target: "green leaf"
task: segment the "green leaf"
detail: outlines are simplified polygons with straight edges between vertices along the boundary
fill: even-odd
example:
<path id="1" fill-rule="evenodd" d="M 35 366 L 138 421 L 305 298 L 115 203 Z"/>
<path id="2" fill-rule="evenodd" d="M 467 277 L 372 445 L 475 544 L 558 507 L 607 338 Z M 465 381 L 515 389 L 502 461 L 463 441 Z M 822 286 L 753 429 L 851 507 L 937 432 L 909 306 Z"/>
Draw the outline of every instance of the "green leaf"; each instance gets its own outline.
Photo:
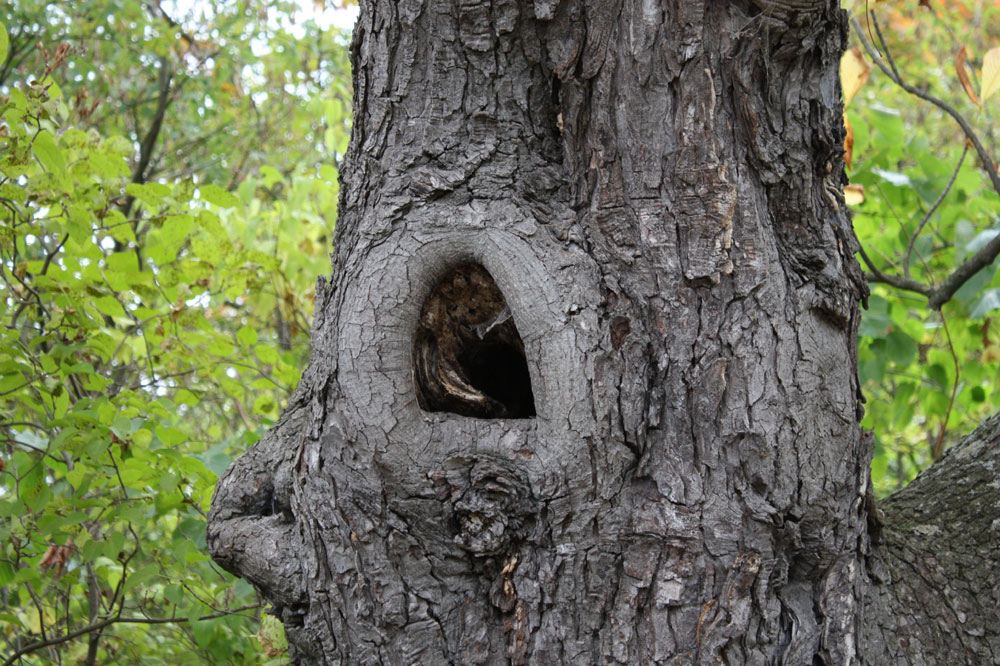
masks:
<path id="1" fill-rule="evenodd" d="M 225 256 L 226 246 L 229 244 L 220 243 L 218 238 L 214 239 L 199 237 L 193 239 L 191 243 L 191 247 L 194 253 L 201 259 L 213 265 L 220 263 Z"/>
<path id="2" fill-rule="evenodd" d="M 257 345 L 254 349 L 254 353 L 263 363 L 274 364 L 278 361 L 278 353 L 274 348 L 266 345 Z"/>
<path id="3" fill-rule="evenodd" d="M 868 309 L 862 312 L 862 319 L 859 329 L 859 335 L 863 337 L 884 337 L 893 323 L 890 314 L 890 304 L 886 299 L 878 295 L 873 294 L 869 300 L 869 305 Z"/>
<path id="4" fill-rule="evenodd" d="M 257 333 L 254 329 L 248 326 L 242 326 L 237 332 L 237 341 L 244 346 L 251 346 L 256 344 L 258 338 Z"/>
<path id="5" fill-rule="evenodd" d="M 202 198 L 214 205 L 223 208 L 231 208 L 238 205 L 239 200 L 236 196 L 220 187 L 215 185 L 205 185 L 200 187 L 200 191 Z"/>
<path id="6" fill-rule="evenodd" d="M 210 448 L 198 456 L 208 470 L 212 472 L 217 476 L 221 476 L 232 461 L 232 457 L 226 453 L 228 446 L 224 443 L 220 443 Z"/>
<path id="7" fill-rule="evenodd" d="M 28 379 L 20 372 L 15 372 L 13 373 L 4 375 L 0 381 L 0 394 L 6 394 L 11 392 L 26 384 Z"/>
<path id="8" fill-rule="evenodd" d="M 950 384 L 947 373 L 943 366 L 941 364 L 935 363 L 935 364 L 928 366 L 926 370 L 927 377 L 931 379 L 936 384 L 938 388 L 943 389 L 947 388 Z"/>
<path id="9" fill-rule="evenodd" d="M 157 425 L 155 429 L 156 435 L 166 446 L 177 446 L 187 440 L 187 435 L 181 430 L 172 426 Z"/>
<path id="10" fill-rule="evenodd" d="M 265 165 L 260 168 L 260 175 L 264 186 L 269 188 L 278 182 L 282 182 L 283 178 L 280 172 L 272 166 Z"/>
<path id="11" fill-rule="evenodd" d="M 912 338 L 896 328 L 886 338 L 886 349 L 890 360 L 898 365 L 905 366 L 912 362 L 917 353 L 917 344 Z"/>
<path id="12" fill-rule="evenodd" d="M 253 407 L 254 412 L 258 414 L 267 414 L 272 412 L 277 407 L 272 397 L 266 394 L 261 394 L 255 399 Z"/>
<path id="13" fill-rule="evenodd" d="M 2 21 L 0 21 L 0 63 L 5 63 L 9 50 L 9 39 L 6 27 Z"/>
<path id="14" fill-rule="evenodd" d="M 148 447 L 152 441 L 153 437 L 153 433 L 149 430 L 145 428 L 141 428 L 132 433 L 132 440 L 135 445 L 144 448 Z"/>
<path id="15" fill-rule="evenodd" d="M 978 319 L 983 317 L 999 307 L 1000 309 L 1000 288 L 995 288 L 984 291 L 976 301 L 970 310 L 969 316 L 974 319 Z"/>
<path id="16" fill-rule="evenodd" d="M 36 513 L 46 506 L 52 500 L 52 493 L 47 484 L 43 467 L 40 463 L 36 463 L 28 474 L 22 478 L 19 484 L 20 498 L 29 509 Z"/>
<path id="17" fill-rule="evenodd" d="M 158 574 L 158 567 L 155 565 L 147 565 L 130 574 L 127 579 L 123 588 L 123 593 L 127 593 L 133 589 L 153 579 Z"/>
<path id="18" fill-rule="evenodd" d="M 116 274 L 125 275 L 136 272 L 139 270 L 135 252 L 130 251 L 113 253 L 107 256 L 106 260 L 108 270 Z"/>
<path id="19" fill-rule="evenodd" d="M 65 174 L 66 164 L 65 160 L 57 145 L 54 136 L 46 130 L 42 130 L 38 134 L 32 144 L 32 149 L 41 164 L 48 172 L 60 175 Z"/>
<path id="20" fill-rule="evenodd" d="M 214 623 L 210 621 L 192 619 L 188 626 L 191 628 L 192 634 L 197 644 L 204 648 L 208 647 L 214 638 L 216 633 L 216 629 Z"/>
<path id="21" fill-rule="evenodd" d="M 171 195 L 171 188 L 166 185 L 156 182 L 143 184 L 131 183 L 126 186 L 126 193 L 134 197 L 140 201 L 150 206 L 154 206 L 159 204 L 167 197 Z"/>
<path id="22" fill-rule="evenodd" d="M 84 208 L 78 205 L 73 205 L 68 207 L 68 230 L 72 239 L 81 244 L 87 243 L 90 240 L 92 232 L 92 221 L 90 213 Z"/>
<path id="23" fill-rule="evenodd" d="M 15 572 L 13 567 L 9 561 L 4 560 L 0 560 L 0 589 L 10 584 L 14 578 Z"/>
<path id="24" fill-rule="evenodd" d="M 173 583 L 166 586 L 164 590 L 164 598 L 169 602 L 173 604 L 180 604 L 184 599 L 184 591 L 182 585 L 175 583 Z"/>
<path id="25" fill-rule="evenodd" d="M 123 317 L 127 316 L 125 310 L 115 298 L 110 296 L 103 296 L 94 299 L 93 302 L 100 312 L 111 317 Z"/>

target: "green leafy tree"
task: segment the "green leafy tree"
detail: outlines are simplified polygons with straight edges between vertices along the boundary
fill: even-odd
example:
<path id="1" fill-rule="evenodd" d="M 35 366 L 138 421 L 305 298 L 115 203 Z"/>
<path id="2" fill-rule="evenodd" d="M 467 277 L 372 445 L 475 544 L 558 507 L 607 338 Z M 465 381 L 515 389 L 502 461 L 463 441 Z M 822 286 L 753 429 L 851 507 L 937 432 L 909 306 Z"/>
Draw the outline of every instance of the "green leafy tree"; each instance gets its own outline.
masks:
<path id="1" fill-rule="evenodd" d="M 159 2 L 99 1 L 55 4 L 20 0 L 2 10 L 0 36 L 0 383 L 0 588 L 0 663 L 163 664 L 191 663 L 256 664 L 282 658 L 279 634 L 261 620 L 261 604 L 252 588 L 214 567 L 204 550 L 205 514 L 218 474 L 275 419 L 306 361 L 314 277 L 325 270 L 338 193 L 336 164 L 347 143 L 349 98 L 345 39 L 335 31 L 322 31 L 312 22 L 291 23 L 292 3 L 219 2 L 174 16 Z"/>

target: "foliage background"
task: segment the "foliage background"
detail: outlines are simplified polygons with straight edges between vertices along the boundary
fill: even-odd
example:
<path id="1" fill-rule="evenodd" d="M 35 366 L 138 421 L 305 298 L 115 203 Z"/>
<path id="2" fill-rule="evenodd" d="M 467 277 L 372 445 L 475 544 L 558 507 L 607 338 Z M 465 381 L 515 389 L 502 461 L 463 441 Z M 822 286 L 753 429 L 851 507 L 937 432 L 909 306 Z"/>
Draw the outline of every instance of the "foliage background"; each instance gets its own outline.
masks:
<path id="1" fill-rule="evenodd" d="M 274 421 L 306 362 L 314 280 L 328 271 L 337 196 L 337 168 L 349 135 L 350 83 L 345 36 L 303 19 L 296 3 L 238 0 L 203 3 L 92 0 L 51 4 L 37 0 L 15 0 L 0 8 L 0 194 L 0 664 L 264 664 L 285 662 L 280 625 L 266 616 L 253 589 L 216 568 L 204 552 L 205 514 L 218 474 Z M 876 433 L 873 479 L 881 495 L 908 482 L 951 442 L 995 410 L 998 390 L 1000 280 L 994 264 L 980 272 L 938 313 L 920 295 L 877 283 L 861 326 L 860 363 L 868 404 L 864 425 Z M 846 110 L 854 136 L 850 176 L 856 231 L 877 269 L 935 284 L 997 233 L 1000 200 L 958 131 L 941 111 L 907 94 L 875 67 Z M 973 86 L 979 86 L 987 50 L 1000 44 L 1000 1 L 879 2 L 847 2 L 855 16 L 873 8 L 903 76 L 955 105 L 995 156 L 997 98 L 974 105 L 959 81 L 953 55 L 964 45 Z"/>
<path id="2" fill-rule="evenodd" d="M 347 146 L 351 89 L 345 36 L 302 20 L 297 3 L 244 0 L 194 4 L 103 0 L 69 3 L 17 0 L 0 10 L 9 37 L 0 52 L 0 213 L 0 358 L 3 440 L 0 444 L 0 627 L 0 663 L 34 647 L 19 663 L 130 664 L 256 664 L 282 660 L 281 631 L 264 624 L 256 592 L 214 566 L 204 551 L 205 516 L 218 474 L 274 421 L 306 362 L 315 278 L 327 272 L 338 191 L 336 165 Z"/>
<path id="3" fill-rule="evenodd" d="M 885 62 L 891 54 L 904 81 L 945 101 L 967 120 L 995 162 L 1000 144 L 995 120 L 1000 107 L 1000 94 L 975 104 L 962 85 L 955 57 L 964 46 L 967 57 L 965 71 L 975 92 L 982 88 L 985 55 L 1000 45 L 1000 2 L 993 0 L 878 2 L 860 0 L 844 4 L 856 19 L 851 38 L 872 68 L 870 77 L 845 110 L 853 135 L 853 161 L 848 173 L 851 184 L 863 186 L 863 202 L 854 205 L 854 227 L 870 261 L 884 274 L 907 275 L 926 285 L 939 285 L 953 270 L 1000 233 L 1000 193 L 994 190 L 980 160 L 955 121 L 940 109 L 904 91 L 873 63 L 861 43 L 878 44 L 877 22 L 886 37 L 885 48 L 878 46 Z M 928 309 L 926 296 L 872 281 L 872 294 L 860 328 L 860 371 L 867 402 L 863 426 L 874 430 L 876 446 L 872 477 L 879 496 L 903 487 L 946 448 L 996 410 L 1000 399 L 997 377 L 1000 358 L 1000 275 L 995 261 L 974 275 L 939 312 Z"/>

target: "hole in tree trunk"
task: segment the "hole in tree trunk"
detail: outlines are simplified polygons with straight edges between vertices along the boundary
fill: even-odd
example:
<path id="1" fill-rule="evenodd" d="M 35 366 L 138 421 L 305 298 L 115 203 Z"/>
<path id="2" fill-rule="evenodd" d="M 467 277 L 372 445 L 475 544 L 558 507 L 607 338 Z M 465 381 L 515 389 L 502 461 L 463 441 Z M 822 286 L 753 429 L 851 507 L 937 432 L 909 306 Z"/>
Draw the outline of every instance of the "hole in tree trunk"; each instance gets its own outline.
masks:
<path id="1" fill-rule="evenodd" d="M 502 293 L 489 273 L 481 265 L 468 263 L 457 266 L 446 274 L 430 294 L 423 306 L 415 337 L 413 354 L 415 388 L 419 407 L 428 412 L 448 412 L 478 418 L 529 418 L 535 416 L 534 400 L 522 341 Z"/>

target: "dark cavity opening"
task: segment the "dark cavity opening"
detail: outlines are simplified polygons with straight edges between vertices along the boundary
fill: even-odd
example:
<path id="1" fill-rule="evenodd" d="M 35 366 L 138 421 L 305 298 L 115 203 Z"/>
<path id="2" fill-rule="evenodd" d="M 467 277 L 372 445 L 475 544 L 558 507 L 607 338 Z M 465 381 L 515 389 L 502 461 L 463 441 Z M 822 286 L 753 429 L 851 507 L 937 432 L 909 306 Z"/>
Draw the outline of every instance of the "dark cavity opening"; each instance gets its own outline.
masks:
<path id="1" fill-rule="evenodd" d="M 415 390 L 419 406 L 427 412 L 448 412 L 476 418 L 531 418 L 536 414 L 523 343 L 502 293 L 489 273 L 481 265 L 469 263 L 457 266 L 442 278 L 424 303 L 416 331 L 413 351 Z"/>

